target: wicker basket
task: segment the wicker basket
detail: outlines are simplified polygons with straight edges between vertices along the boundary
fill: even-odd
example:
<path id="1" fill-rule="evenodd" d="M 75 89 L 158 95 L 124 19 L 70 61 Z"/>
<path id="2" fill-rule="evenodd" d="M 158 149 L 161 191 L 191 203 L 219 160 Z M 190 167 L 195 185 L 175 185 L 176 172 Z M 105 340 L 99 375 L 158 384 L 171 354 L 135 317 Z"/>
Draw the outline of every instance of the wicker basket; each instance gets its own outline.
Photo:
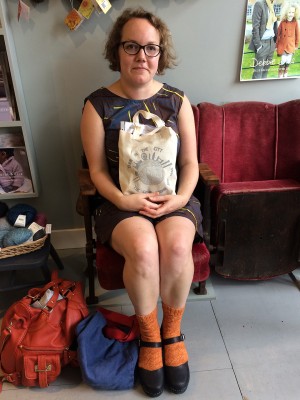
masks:
<path id="1" fill-rule="evenodd" d="M 43 247 L 48 235 L 45 235 L 45 236 L 35 241 L 29 242 L 24 243 L 19 245 L 6 247 L 0 249 L 0 259 L 1 259 L 18 256 L 24 254 L 32 252 L 40 249 Z"/>

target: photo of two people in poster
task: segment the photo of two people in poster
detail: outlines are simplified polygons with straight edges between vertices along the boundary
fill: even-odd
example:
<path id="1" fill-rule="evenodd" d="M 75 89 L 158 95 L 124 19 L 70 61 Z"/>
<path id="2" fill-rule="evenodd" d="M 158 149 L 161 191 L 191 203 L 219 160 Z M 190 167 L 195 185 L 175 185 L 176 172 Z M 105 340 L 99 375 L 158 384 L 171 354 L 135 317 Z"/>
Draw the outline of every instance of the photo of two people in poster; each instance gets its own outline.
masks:
<path id="1" fill-rule="evenodd" d="M 245 33 L 243 53 L 241 69 L 240 80 L 255 80 L 293 78 L 300 77 L 300 49 L 298 49 L 300 37 L 300 3 L 296 0 L 247 0 Z"/>

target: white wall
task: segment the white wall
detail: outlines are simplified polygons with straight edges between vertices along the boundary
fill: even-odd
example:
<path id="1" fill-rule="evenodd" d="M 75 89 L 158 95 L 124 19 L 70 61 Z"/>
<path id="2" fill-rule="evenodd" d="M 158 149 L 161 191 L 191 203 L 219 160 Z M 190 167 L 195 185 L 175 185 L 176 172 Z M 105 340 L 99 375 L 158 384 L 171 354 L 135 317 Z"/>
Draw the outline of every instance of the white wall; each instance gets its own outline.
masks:
<path id="1" fill-rule="evenodd" d="M 140 5 L 156 13 L 166 21 L 171 29 L 180 64 L 176 69 L 167 72 L 163 80 L 184 90 L 192 102 L 209 101 L 219 104 L 223 102 L 245 100 L 258 100 L 278 103 L 299 97 L 300 79 L 295 79 L 246 82 L 239 82 L 239 75 L 244 29 L 244 19 L 246 8 L 246 0 L 146 0 L 142 1 L 128 0 L 111 0 L 112 8 L 107 15 L 93 15 L 89 21 L 84 22 L 77 31 L 71 32 L 64 24 L 64 19 L 70 9 L 70 0 L 47 0 L 37 5 L 28 0 L 24 1 L 31 6 L 30 21 L 21 20 L 17 22 L 17 0 L 0 0 L 7 1 L 29 118 L 37 159 L 37 164 L 41 187 L 40 196 L 36 199 L 26 199 L 26 201 L 46 213 L 55 230 L 79 228 L 83 226 L 82 219 L 76 214 L 75 207 L 78 190 L 76 172 L 80 164 L 81 146 L 79 132 L 79 125 L 83 100 L 85 96 L 98 87 L 108 84 L 118 76 L 109 70 L 107 63 L 102 57 L 103 45 L 108 31 L 119 13 L 126 7 Z"/>

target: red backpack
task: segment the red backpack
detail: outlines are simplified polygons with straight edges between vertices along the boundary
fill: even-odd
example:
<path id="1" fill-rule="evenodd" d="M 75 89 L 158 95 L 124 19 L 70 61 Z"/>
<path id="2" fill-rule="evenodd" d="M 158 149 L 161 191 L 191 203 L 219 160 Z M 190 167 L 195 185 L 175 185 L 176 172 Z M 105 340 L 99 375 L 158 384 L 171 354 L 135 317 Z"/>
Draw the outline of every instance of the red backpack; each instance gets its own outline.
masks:
<path id="1" fill-rule="evenodd" d="M 52 281 L 42 288 L 32 288 L 25 297 L 11 305 L 4 315 L 1 328 L 0 345 L 0 366 L 2 373 L 0 380 L 0 393 L 2 388 L 2 382 L 7 381 L 17 386 L 33 386 L 46 387 L 57 378 L 61 371 L 61 368 L 70 363 L 76 363 L 77 350 L 71 348 L 74 343 L 76 325 L 89 314 L 84 298 L 81 283 L 59 279 L 56 270 L 52 275 Z M 44 304 L 46 294 L 52 296 Z"/>

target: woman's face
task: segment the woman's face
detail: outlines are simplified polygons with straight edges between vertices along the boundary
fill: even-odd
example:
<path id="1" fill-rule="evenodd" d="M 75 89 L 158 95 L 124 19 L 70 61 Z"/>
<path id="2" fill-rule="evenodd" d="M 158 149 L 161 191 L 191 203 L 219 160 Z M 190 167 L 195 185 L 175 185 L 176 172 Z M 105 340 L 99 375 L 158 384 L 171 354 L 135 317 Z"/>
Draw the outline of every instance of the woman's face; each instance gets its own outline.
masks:
<path id="1" fill-rule="evenodd" d="M 120 70 L 122 79 L 125 79 L 130 85 L 139 86 L 149 83 L 157 72 L 159 59 L 160 55 L 153 57 L 148 57 L 142 48 L 136 55 L 128 55 L 120 44 L 119 50 Z M 132 18 L 123 27 L 121 38 L 121 42 L 130 41 L 143 46 L 149 44 L 160 45 L 160 36 L 158 31 L 150 24 L 148 20 L 140 18 Z"/>

